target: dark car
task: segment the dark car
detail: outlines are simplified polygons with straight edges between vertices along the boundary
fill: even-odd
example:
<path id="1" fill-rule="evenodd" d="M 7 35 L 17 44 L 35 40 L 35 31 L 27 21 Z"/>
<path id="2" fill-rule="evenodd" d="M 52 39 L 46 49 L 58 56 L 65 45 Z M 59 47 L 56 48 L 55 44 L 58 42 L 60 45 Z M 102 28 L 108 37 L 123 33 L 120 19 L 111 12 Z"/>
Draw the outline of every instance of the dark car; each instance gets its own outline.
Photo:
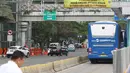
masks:
<path id="1" fill-rule="evenodd" d="M 60 55 L 61 57 L 61 51 L 60 53 L 61 45 L 58 43 L 50 43 L 48 51 L 48 55 L 52 55 L 51 56 L 55 55 L 59 56 Z"/>
<path id="2" fill-rule="evenodd" d="M 61 54 L 64 55 L 68 56 L 68 51 L 67 47 L 62 47 L 60 50 Z"/>
<path id="3" fill-rule="evenodd" d="M 79 43 L 75 43 L 74 46 L 75 44 L 75 48 L 82 48 L 82 45 Z"/>
<path id="4" fill-rule="evenodd" d="M 51 51 L 48 52 L 48 56 L 51 55 L 51 56 L 55 55 L 60 56 L 58 55 L 62 56 L 61 55 L 60 49 L 58 49 L 55 47 L 50 47 L 49 50 Z"/>

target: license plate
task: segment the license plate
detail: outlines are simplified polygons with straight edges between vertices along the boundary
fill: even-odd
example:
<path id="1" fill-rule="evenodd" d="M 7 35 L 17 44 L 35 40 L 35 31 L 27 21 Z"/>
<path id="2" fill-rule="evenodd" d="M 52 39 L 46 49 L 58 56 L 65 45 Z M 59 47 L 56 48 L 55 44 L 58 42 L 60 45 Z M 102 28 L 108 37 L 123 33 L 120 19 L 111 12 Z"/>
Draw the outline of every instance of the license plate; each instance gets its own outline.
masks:
<path id="1" fill-rule="evenodd" d="M 13 52 L 13 50 L 10 50 L 10 52 Z"/>
<path id="2" fill-rule="evenodd" d="M 53 51 L 56 51 L 56 49 L 53 49 Z"/>
<path id="3" fill-rule="evenodd" d="M 99 55 L 102 57 L 107 57 L 107 55 Z"/>

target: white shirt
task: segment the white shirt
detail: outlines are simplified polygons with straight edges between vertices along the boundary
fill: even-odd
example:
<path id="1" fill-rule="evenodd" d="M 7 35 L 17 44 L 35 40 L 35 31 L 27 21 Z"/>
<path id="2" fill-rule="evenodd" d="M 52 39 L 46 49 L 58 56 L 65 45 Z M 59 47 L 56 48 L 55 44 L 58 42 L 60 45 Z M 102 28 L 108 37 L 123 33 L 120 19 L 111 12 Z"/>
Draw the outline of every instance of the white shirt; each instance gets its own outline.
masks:
<path id="1" fill-rule="evenodd" d="M 22 73 L 22 70 L 18 67 L 16 63 L 12 61 L 8 61 L 8 63 L 6 63 L 0 66 L 0 73 Z"/>

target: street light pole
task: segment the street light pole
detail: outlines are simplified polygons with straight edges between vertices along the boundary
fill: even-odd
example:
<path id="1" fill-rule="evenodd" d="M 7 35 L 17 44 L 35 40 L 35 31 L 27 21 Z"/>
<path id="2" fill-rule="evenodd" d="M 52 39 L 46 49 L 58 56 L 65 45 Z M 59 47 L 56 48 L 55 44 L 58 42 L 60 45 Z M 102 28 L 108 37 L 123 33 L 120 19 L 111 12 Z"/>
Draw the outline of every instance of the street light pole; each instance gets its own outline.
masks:
<path id="1" fill-rule="evenodd" d="M 78 35 L 78 43 L 80 43 L 80 39 L 82 38 L 82 35 Z"/>
<path id="2" fill-rule="evenodd" d="M 78 38 L 78 43 L 80 43 L 79 39 L 79 35 L 77 36 Z"/>

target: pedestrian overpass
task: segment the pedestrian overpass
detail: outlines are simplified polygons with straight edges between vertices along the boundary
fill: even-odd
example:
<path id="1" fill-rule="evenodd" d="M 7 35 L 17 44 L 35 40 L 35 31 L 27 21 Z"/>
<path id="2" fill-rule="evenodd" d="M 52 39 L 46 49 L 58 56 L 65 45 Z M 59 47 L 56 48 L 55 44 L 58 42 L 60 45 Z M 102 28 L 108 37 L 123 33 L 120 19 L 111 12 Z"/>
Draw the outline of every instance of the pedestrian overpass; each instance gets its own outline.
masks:
<path id="1" fill-rule="evenodd" d="M 20 6 L 20 11 L 23 11 L 21 14 L 20 21 L 44 21 L 43 17 L 44 13 L 43 15 L 43 9 L 52 9 L 56 7 L 57 8 L 56 12 L 57 10 L 57 17 L 56 21 L 91 21 L 106 20 L 115 20 L 113 19 L 114 15 L 114 11 L 115 13 L 115 14 L 119 16 L 121 18 L 125 17 L 122 14 L 122 9 L 120 8 L 125 7 L 130 7 L 130 2 L 128 1 L 121 1 L 113 0 L 111 7 L 113 8 L 99 8 L 101 9 L 97 8 L 77 8 L 69 9 L 65 8 L 64 9 L 63 0 L 57 0 L 57 2 L 56 2 L 57 4 L 55 4 L 55 0 L 54 1 L 50 0 L 44 0 L 44 5 L 42 1 L 38 4 L 36 4 L 32 2 L 28 2 L 24 1 Z M 31 13 L 27 14 L 24 14 L 24 10 L 25 11 L 29 11 Z M 59 2 L 61 4 L 58 4 Z"/>
<path id="2" fill-rule="evenodd" d="M 85 12 L 70 11 L 68 12 L 57 12 L 56 16 L 56 18 L 57 16 L 56 21 L 92 21 L 107 20 L 114 20 L 114 12 L 113 11 L 105 12 L 100 11 L 102 12 L 87 12 L 87 10 L 85 11 L 84 9 Z M 23 21 L 44 21 L 43 16 L 43 12 L 32 12 L 32 14 L 31 12 L 29 16 L 27 15 L 23 15 L 20 20 Z"/>

